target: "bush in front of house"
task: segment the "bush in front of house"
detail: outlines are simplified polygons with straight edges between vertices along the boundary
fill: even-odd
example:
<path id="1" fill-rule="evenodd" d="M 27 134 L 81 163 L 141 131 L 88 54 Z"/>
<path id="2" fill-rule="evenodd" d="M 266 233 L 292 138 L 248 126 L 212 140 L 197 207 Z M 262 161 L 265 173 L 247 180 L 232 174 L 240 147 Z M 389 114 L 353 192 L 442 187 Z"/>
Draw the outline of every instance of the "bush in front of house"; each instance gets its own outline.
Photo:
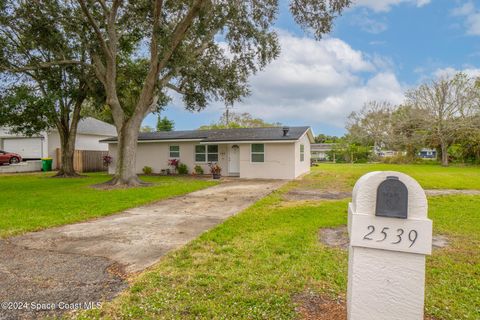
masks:
<path id="1" fill-rule="evenodd" d="M 152 174 L 153 170 L 152 167 L 146 166 L 142 168 L 142 170 L 145 175 L 149 175 Z"/>
<path id="2" fill-rule="evenodd" d="M 199 175 L 203 175 L 204 174 L 204 170 L 203 169 L 200 165 L 196 165 L 194 168 L 194 170 L 195 174 Z"/>
<path id="3" fill-rule="evenodd" d="M 177 169 L 179 174 L 188 174 L 188 169 L 187 165 L 183 163 L 179 163 Z"/>

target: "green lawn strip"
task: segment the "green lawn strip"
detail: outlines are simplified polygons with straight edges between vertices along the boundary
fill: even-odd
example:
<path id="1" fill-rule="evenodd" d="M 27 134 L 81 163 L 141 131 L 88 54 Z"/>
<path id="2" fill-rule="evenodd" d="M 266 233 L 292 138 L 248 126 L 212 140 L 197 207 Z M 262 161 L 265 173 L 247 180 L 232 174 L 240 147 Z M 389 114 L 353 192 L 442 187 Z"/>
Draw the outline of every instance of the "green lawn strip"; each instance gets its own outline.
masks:
<path id="1" fill-rule="evenodd" d="M 398 171 L 410 175 L 418 181 L 424 189 L 480 189 L 480 166 L 460 166 L 443 167 L 436 165 L 403 165 L 381 164 L 331 164 L 325 163 L 312 168 L 312 173 L 296 184 L 307 188 L 344 191 L 350 191 L 355 183 L 363 174 L 373 171 Z"/>
<path id="2" fill-rule="evenodd" d="M 90 186 L 107 181 L 111 177 L 103 173 L 88 174 L 86 178 L 64 179 L 53 179 L 50 174 L 33 174 L 0 176 L 0 237 L 6 237 L 40 229 L 81 221 L 96 217 L 104 216 L 147 203 L 184 194 L 214 185 L 216 182 L 193 179 L 188 177 L 166 177 L 156 176 L 142 177 L 142 180 L 153 183 L 153 186 L 126 189 L 106 190 L 95 189 Z"/>
<path id="3" fill-rule="evenodd" d="M 293 296 L 308 289 L 330 297 L 345 296 L 347 272 L 347 252 L 329 248 L 318 243 L 318 232 L 320 228 L 337 226 L 346 224 L 347 201 L 327 201 L 298 206 L 282 206 L 281 195 L 287 188 L 268 196 L 237 216 L 233 217 L 180 250 L 167 255 L 158 265 L 138 277 L 129 291 L 101 309 L 81 314 L 79 318 L 194 319 L 292 319 L 296 317 Z M 478 211 L 480 204 L 480 197 L 468 196 L 450 196 L 430 198 L 430 216 L 434 221 L 434 232 L 449 236 L 451 247 L 436 250 L 427 260 L 427 278 L 426 311 L 439 319 L 475 319 L 478 314 L 480 259 L 478 251 L 480 226 Z"/>
<path id="4" fill-rule="evenodd" d="M 434 224 L 434 233 L 445 235 L 449 238 L 450 244 L 447 248 L 435 250 L 432 256 L 427 257 L 426 302 L 426 311 L 437 319 L 479 319 L 480 310 L 480 196 L 445 196 L 429 198 L 430 216 Z"/>

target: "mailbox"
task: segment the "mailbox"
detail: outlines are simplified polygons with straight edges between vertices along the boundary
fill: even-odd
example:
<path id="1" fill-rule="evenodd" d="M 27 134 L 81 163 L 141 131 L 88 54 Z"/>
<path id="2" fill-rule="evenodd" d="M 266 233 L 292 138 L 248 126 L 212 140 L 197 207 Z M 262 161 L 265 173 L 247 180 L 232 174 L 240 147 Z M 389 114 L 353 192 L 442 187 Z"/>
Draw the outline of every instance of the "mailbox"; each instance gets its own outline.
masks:
<path id="1" fill-rule="evenodd" d="M 379 185 L 377 190 L 376 207 L 375 215 L 383 217 L 408 219 L 408 190 L 404 183 L 400 181 L 397 176 L 388 176 L 385 181 L 384 181 Z"/>
<path id="2" fill-rule="evenodd" d="M 367 173 L 358 180 L 354 188 L 348 212 L 348 229 L 350 241 L 347 304 L 348 320 L 380 319 L 385 320 L 423 320 L 425 269 L 425 256 L 432 253 L 432 221 L 427 217 L 428 205 L 425 193 L 416 180 L 402 173 L 392 171 Z"/>

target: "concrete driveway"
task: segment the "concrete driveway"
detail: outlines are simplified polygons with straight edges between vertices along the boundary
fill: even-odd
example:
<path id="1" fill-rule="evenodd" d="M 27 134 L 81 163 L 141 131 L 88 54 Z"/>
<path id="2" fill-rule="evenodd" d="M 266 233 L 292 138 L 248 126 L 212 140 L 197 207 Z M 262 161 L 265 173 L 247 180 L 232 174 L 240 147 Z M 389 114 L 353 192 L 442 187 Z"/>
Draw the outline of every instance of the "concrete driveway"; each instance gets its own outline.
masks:
<path id="1" fill-rule="evenodd" d="M 246 208 L 261 198 L 283 185 L 285 181 L 247 180 L 233 179 L 213 187 L 145 206 L 134 208 L 112 216 L 27 234 L 0 242 L 0 301 L 25 301 L 39 303 L 77 303 L 94 302 L 111 299 L 127 286 L 123 279 L 130 274 L 141 271 L 157 262 L 166 253 L 180 247 L 231 216 Z M 0 319 L 34 318 L 41 316 L 58 314 L 66 310 L 60 310 L 58 304 L 53 310 L 33 311 L 31 306 L 21 312 L 0 310 Z"/>

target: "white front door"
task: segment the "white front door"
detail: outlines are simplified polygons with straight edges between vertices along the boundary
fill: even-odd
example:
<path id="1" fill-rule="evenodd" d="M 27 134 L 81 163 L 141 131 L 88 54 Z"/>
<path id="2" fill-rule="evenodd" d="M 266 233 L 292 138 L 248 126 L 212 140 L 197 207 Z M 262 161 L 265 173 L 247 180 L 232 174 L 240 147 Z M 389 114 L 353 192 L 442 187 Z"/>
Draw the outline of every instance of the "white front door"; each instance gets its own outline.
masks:
<path id="1" fill-rule="evenodd" d="M 240 149 L 238 145 L 230 145 L 228 155 L 229 155 L 228 160 L 229 174 L 232 175 L 239 175 L 240 170 L 239 166 L 240 158 Z"/>

